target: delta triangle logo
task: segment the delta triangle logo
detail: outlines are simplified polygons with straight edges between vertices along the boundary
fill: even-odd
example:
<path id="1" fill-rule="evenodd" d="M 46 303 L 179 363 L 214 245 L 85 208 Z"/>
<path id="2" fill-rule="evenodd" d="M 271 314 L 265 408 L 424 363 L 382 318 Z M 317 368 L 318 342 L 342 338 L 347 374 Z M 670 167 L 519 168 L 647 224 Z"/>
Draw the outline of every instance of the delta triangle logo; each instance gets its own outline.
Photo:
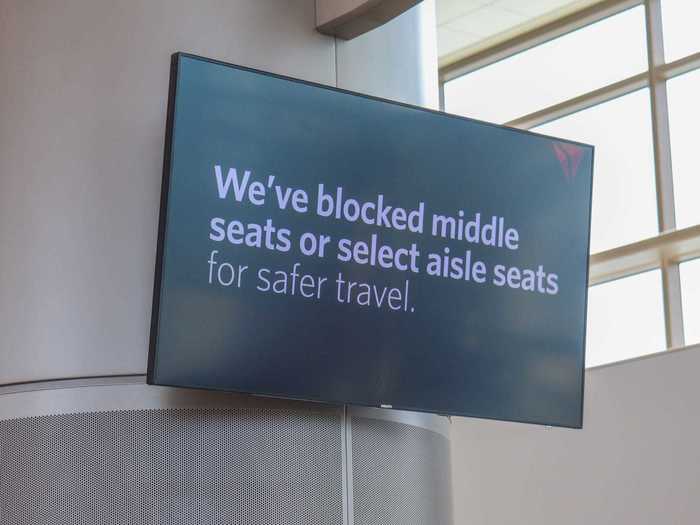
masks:
<path id="1" fill-rule="evenodd" d="M 562 168 L 563 173 L 566 179 L 569 180 L 575 178 L 583 155 L 583 148 L 577 145 L 563 142 L 555 141 L 552 145 L 553 150 Z"/>

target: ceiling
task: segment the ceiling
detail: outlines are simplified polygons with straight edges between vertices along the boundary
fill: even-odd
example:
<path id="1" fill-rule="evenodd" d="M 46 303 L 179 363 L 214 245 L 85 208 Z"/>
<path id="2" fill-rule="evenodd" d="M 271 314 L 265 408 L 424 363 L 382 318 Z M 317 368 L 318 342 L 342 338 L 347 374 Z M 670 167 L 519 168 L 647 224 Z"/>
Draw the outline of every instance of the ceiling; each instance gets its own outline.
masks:
<path id="1" fill-rule="evenodd" d="M 581 0 L 436 0 L 437 19 L 438 53 L 441 63 L 453 55 L 457 55 L 466 48 L 478 45 L 482 41 L 504 33 L 510 33 L 522 26 L 529 26 L 539 18 L 549 18 L 552 14 L 582 3 Z"/>

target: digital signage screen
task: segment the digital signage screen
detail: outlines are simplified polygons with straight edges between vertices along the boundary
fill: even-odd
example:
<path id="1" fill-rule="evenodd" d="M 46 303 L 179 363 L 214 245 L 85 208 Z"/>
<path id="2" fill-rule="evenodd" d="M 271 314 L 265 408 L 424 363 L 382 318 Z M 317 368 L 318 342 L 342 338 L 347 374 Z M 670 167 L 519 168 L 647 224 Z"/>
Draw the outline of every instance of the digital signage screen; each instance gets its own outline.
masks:
<path id="1" fill-rule="evenodd" d="M 179 53 L 172 57 L 171 77 L 148 376 L 151 384 L 220 390 L 333 403 L 383 407 L 572 427 L 581 427 L 593 147 Z"/>

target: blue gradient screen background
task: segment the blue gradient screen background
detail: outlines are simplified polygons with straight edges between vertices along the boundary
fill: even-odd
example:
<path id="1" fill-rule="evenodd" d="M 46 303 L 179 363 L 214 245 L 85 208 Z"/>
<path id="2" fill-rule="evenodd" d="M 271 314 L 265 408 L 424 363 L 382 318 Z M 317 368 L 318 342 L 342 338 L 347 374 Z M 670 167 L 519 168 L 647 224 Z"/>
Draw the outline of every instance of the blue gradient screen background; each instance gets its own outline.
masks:
<path id="1" fill-rule="evenodd" d="M 149 383 L 371 406 L 390 405 L 394 408 L 573 427 L 582 426 L 582 408 L 588 254 L 593 147 L 353 94 L 178 53 L 171 81 L 171 117 L 162 214 L 149 373 Z M 424 272 L 427 252 L 442 253 L 447 246 L 455 256 L 468 249 L 491 270 L 495 266 L 538 268 L 558 275 L 558 293 L 550 294 L 430 276 Z M 410 210 L 425 201 L 425 231 L 422 235 L 315 215 L 315 192 L 320 183 L 332 191 L 337 185 L 362 203 L 382 194 L 387 202 Z M 213 165 L 251 171 L 251 182 L 275 174 L 277 183 L 308 191 L 309 214 L 278 209 L 270 192 L 264 207 L 218 197 Z M 501 216 L 519 232 L 519 249 L 510 250 L 430 236 L 430 218 L 433 213 L 456 215 L 462 209 L 466 215 Z M 416 241 L 421 251 L 421 274 L 337 261 L 333 247 L 338 238 L 367 240 L 375 232 L 386 245 L 407 246 Z M 286 253 L 210 240 L 212 217 L 263 224 L 269 219 L 293 232 L 291 252 Z M 408 278 L 413 312 L 339 303 L 332 287 L 339 271 L 350 280 L 403 289 Z M 296 261 L 302 274 L 328 277 L 326 294 L 313 301 L 299 295 L 263 293 L 255 289 L 257 268 L 290 271 Z M 214 249 L 219 262 L 248 265 L 244 287 L 211 285 L 207 260 Z M 330 251 L 324 258 L 302 255 L 294 248 L 296 234 L 307 231 L 331 235 Z"/>

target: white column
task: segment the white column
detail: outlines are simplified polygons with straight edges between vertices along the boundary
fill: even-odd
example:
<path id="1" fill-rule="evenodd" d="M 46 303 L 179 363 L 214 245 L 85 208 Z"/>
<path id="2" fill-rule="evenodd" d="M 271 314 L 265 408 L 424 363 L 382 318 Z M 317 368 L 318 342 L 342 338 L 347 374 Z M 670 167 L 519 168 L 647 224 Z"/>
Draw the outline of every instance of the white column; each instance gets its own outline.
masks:
<path id="1" fill-rule="evenodd" d="M 398 101 L 438 109 L 437 53 L 435 9 L 435 0 L 426 0 L 379 28 L 349 41 L 337 40 L 337 83 L 338 87 Z"/>

